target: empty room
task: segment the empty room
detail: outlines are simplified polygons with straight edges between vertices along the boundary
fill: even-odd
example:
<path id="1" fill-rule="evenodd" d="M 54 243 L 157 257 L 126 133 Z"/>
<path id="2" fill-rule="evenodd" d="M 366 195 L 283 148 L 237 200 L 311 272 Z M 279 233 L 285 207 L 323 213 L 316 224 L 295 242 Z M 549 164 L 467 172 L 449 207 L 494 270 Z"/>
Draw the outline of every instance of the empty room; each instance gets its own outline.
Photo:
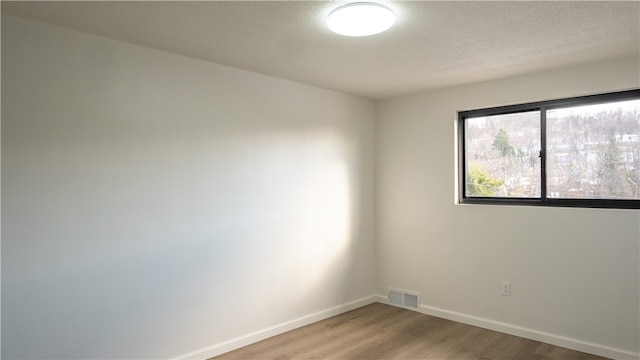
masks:
<path id="1" fill-rule="evenodd" d="M 376 1 L 1 1 L 1 359 L 585 359 L 640 359 L 640 1 Z"/>

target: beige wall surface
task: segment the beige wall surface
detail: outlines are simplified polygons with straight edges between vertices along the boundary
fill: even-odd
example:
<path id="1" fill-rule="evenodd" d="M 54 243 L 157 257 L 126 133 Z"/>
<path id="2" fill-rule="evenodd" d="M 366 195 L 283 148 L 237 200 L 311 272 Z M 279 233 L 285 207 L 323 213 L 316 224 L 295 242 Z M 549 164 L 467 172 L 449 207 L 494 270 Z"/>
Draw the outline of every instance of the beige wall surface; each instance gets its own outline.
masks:
<path id="1" fill-rule="evenodd" d="M 553 208 L 508 206 L 456 205 L 456 123 L 457 111 L 546 100 L 636 88 L 640 85 L 639 58 L 612 61 L 500 80 L 427 92 L 377 103 L 376 144 L 376 191 L 377 281 L 379 293 L 385 294 L 390 286 L 421 292 L 422 311 L 458 314 L 467 320 L 478 318 L 507 325 L 510 330 L 526 330 L 526 334 L 546 334 L 559 338 L 566 337 L 579 344 L 631 355 L 639 352 L 640 236 L 640 213 L 636 210 Z M 510 297 L 500 296 L 500 281 L 511 281 L 512 293 Z"/>
<path id="2" fill-rule="evenodd" d="M 374 294 L 373 183 L 373 133 L 374 103 L 363 99 L 3 15 L 2 29 L 2 358 L 172 358 Z"/>
<path id="3" fill-rule="evenodd" d="M 2 356 L 8 358 L 166 358 L 186 354 L 378 294 L 385 295 L 390 286 L 421 292 L 421 311 L 450 313 L 525 330 L 523 335 L 544 334 L 592 349 L 612 349 L 611 354 L 637 354 L 640 350 L 640 213 L 636 210 L 620 210 L 456 205 L 456 111 L 629 89 L 640 86 L 639 58 L 624 59 L 439 90 L 377 102 L 260 75 L 3 15 L 2 35 Z M 511 281 L 512 296 L 500 296 L 500 281 Z"/>

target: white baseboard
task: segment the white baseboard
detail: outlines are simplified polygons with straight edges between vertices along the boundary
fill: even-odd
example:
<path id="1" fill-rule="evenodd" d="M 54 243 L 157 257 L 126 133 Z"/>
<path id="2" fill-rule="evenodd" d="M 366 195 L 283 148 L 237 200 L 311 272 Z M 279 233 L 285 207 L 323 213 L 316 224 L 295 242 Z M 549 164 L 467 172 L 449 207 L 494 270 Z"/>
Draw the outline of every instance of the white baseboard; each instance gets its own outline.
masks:
<path id="1" fill-rule="evenodd" d="M 174 360 L 183 359 L 202 360 L 210 358 L 254 343 L 312 323 L 373 303 L 378 301 L 378 298 L 374 295 L 366 297 L 308 315 L 239 337 L 185 354 L 174 358 Z"/>
<path id="2" fill-rule="evenodd" d="M 558 335 L 522 327 L 466 314 L 421 304 L 418 309 L 422 313 L 458 322 L 521 337 L 546 343 L 570 349 L 614 359 L 627 360 L 636 360 L 640 359 L 640 353 L 637 353 L 600 344 L 580 340 Z M 388 303 L 387 296 L 377 295 L 376 298 L 379 303 Z"/>

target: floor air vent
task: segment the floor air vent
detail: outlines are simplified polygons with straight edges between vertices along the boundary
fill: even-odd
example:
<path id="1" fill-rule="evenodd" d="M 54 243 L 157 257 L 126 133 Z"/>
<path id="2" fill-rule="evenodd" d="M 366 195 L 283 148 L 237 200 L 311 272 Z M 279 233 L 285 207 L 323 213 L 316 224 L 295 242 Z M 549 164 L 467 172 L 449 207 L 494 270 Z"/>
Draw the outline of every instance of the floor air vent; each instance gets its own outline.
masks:
<path id="1" fill-rule="evenodd" d="M 409 309 L 414 310 L 418 310 L 419 304 L 419 293 L 404 290 L 394 289 L 390 289 L 388 297 L 389 304 L 392 305 Z"/>

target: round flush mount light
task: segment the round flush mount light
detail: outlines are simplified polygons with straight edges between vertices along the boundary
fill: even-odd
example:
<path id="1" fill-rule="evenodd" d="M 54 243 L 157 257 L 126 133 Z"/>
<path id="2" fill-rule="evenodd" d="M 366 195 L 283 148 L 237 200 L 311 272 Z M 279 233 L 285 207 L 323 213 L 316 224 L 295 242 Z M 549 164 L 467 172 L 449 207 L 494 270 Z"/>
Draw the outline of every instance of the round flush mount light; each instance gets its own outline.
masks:
<path id="1" fill-rule="evenodd" d="M 388 8 L 380 4 L 368 2 L 357 2 L 343 5 L 337 8 L 330 13 L 327 22 L 329 29 L 338 34 L 348 36 L 366 36 L 376 34 L 384 31 L 390 28 L 395 22 L 395 17 L 393 12 Z"/>

